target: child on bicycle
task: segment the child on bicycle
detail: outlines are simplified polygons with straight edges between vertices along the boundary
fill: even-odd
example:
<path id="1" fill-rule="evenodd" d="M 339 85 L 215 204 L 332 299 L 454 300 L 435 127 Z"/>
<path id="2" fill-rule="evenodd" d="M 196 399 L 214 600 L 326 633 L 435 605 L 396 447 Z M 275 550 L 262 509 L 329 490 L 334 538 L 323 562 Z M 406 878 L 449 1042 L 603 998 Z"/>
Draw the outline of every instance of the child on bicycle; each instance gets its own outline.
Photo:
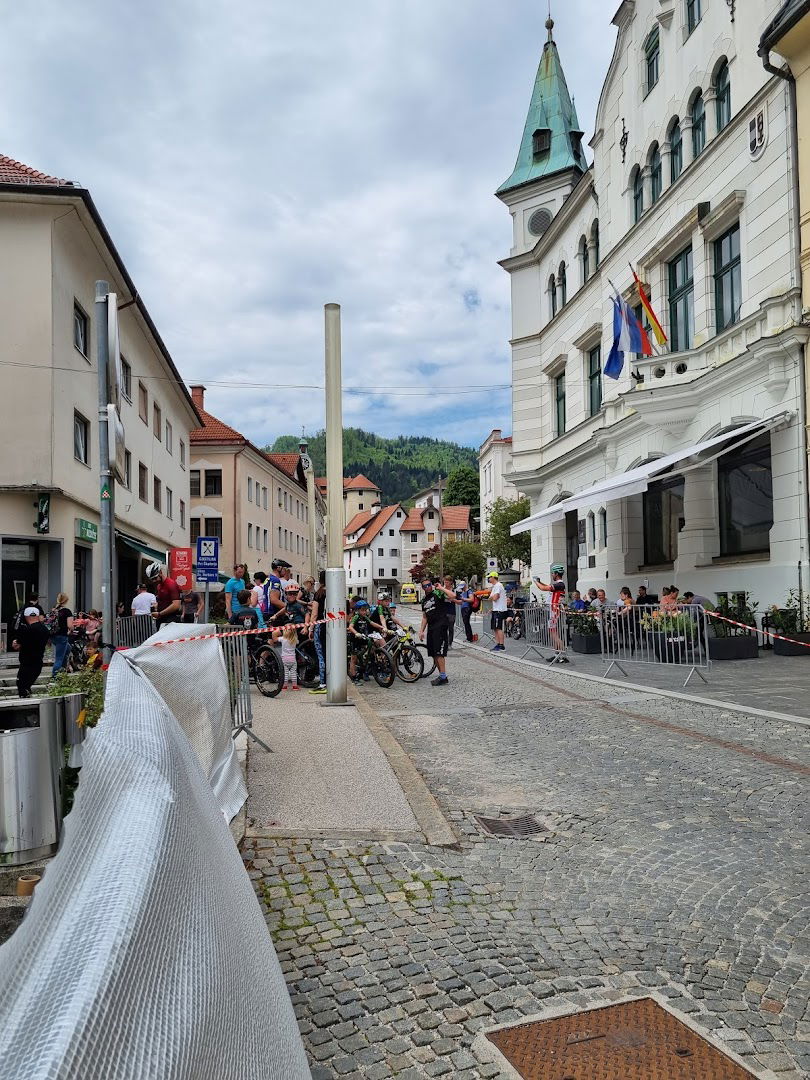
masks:
<path id="1" fill-rule="evenodd" d="M 363 681 L 363 674 L 358 674 L 357 661 L 358 654 L 362 651 L 365 641 L 375 635 L 381 635 L 384 627 L 374 619 L 378 616 L 376 610 L 372 612 L 367 601 L 360 599 L 355 602 L 354 612 L 348 626 L 349 676 L 354 681 Z"/>
<path id="2" fill-rule="evenodd" d="M 283 629 L 281 643 L 281 657 L 284 670 L 284 684 L 283 689 L 299 690 L 297 668 L 297 657 L 296 648 L 298 641 L 297 625 L 289 624 Z"/>

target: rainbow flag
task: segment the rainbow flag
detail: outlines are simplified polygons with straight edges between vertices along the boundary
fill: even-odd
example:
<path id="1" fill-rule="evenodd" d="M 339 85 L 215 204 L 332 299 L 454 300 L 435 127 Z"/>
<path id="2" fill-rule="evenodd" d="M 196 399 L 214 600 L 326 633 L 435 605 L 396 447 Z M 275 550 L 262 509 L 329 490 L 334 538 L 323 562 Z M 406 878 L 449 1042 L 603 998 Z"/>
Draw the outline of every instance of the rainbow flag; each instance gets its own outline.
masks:
<path id="1" fill-rule="evenodd" d="M 636 286 L 640 302 L 648 318 L 654 336 L 658 345 L 662 346 L 666 344 L 667 338 L 653 310 L 649 299 L 647 296 L 641 281 L 631 266 L 631 269 Z"/>

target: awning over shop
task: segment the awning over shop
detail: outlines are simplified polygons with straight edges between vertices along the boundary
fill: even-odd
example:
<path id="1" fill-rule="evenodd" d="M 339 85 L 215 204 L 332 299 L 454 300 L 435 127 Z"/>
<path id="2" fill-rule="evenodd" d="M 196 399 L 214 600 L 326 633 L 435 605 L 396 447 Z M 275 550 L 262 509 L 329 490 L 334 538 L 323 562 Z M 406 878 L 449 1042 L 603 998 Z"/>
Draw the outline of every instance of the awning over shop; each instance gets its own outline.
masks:
<path id="1" fill-rule="evenodd" d="M 781 413 L 774 417 L 749 423 L 663 457 L 647 462 L 628 471 L 608 478 L 595 485 L 546 508 L 512 525 L 510 535 L 516 535 L 563 519 L 568 512 L 645 492 L 650 483 L 683 462 L 705 454 L 687 468 L 692 468 L 707 464 L 728 451 L 785 422 L 789 417 L 789 413 Z M 718 452 L 712 455 L 705 452 L 716 448 Z"/>
<path id="2" fill-rule="evenodd" d="M 151 559 L 159 561 L 163 564 L 166 565 L 167 554 L 166 550 L 161 551 L 148 546 L 142 541 L 119 530 L 115 530 L 115 539 L 120 541 L 124 544 L 137 553 Z"/>

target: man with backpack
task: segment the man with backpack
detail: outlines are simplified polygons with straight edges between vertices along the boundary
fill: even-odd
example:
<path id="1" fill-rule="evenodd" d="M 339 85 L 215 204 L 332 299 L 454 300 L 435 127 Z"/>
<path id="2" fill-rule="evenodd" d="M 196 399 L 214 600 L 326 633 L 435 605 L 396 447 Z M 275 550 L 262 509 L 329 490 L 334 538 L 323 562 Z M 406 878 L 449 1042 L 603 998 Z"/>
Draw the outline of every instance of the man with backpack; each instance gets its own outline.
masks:
<path id="1" fill-rule="evenodd" d="M 38 607 L 28 606 L 23 609 L 23 619 L 12 647 L 19 652 L 19 665 L 16 682 L 19 698 L 27 698 L 31 696 L 31 689 L 42 671 L 45 650 L 49 640 L 49 633 Z"/>
<path id="2" fill-rule="evenodd" d="M 480 599 L 476 598 L 473 591 L 468 586 L 467 581 L 461 581 L 458 586 L 457 593 L 457 597 L 461 601 L 460 610 L 466 637 L 468 643 L 473 643 L 475 639 L 471 627 L 470 621 L 473 610 L 472 603 L 477 601 L 476 611 L 480 606 Z"/>

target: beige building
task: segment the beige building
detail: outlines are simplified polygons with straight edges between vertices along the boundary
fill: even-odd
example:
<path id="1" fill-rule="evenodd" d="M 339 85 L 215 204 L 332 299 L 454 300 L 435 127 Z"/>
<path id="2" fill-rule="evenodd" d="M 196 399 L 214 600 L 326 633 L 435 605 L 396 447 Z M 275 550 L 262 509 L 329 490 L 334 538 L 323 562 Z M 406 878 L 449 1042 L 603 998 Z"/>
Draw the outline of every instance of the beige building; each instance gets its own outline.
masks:
<path id="1" fill-rule="evenodd" d="M 302 580 L 310 575 L 310 523 L 305 476 L 300 453 L 266 454 L 240 433 L 205 410 L 204 405 L 205 386 L 191 386 L 192 397 L 203 422 L 203 426 L 191 432 L 191 500 L 190 523 L 192 544 L 200 535 L 220 538 L 220 572 L 227 576 L 236 562 L 245 562 L 251 574 L 259 570 L 269 573 L 273 557 L 283 558 L 291 564 L 295 578 Z M 316 496 L 316 536 L 323 536 L 323 501 Z"/>
<path id="2" fill-rule="evenodd" d="M 117 597 L 129 602 L 147 559 L 164 558 L 167 548 L 188 544 L 189 430 L 199 423 L 192 401 L 86 189 L 38 172 L 0 155 L 0 353 L 4 391 L 0 399 L 0 423 L 5 447 L 0 466 L 0 621 L 7 623 L 28 591 L 39 592 L 43 606 L 52 604 L 58 591 L 67 591 L 72 608 L 101 607 L 100 492 L 95 304 L 95 280 L 106 280 L 118 296 L 123 378 L 120 412 L 125 432 L 127 483 L 117 486 L 115 502 Z"/>
<path id="3" fill-rule="evenodd" d="M 512 471 L 512 436 L 503 437 L 500 429 L 493 429 L 479 450 L 479 474 L 481 509 L 481 521 L 480 526 L 482 535 L 489 527 L 489 514 L 494 503 L 499 497 L 513 502 L 520 497 L 520 493 L 513 484 L 504 478 Z"/>
<path id="4" fill-rule="evenodd" d="M 373 505 L 380 506 L 381 489 L 362 473 L 354 477 L 344 478 L 343 482 L 344 518 L 344 528 L 360 513 L 370 510 Z M 326 477 L 318 477 L 316 481 L 316 486 L 322 498 L 326 501 L 327 483 Z"/>

